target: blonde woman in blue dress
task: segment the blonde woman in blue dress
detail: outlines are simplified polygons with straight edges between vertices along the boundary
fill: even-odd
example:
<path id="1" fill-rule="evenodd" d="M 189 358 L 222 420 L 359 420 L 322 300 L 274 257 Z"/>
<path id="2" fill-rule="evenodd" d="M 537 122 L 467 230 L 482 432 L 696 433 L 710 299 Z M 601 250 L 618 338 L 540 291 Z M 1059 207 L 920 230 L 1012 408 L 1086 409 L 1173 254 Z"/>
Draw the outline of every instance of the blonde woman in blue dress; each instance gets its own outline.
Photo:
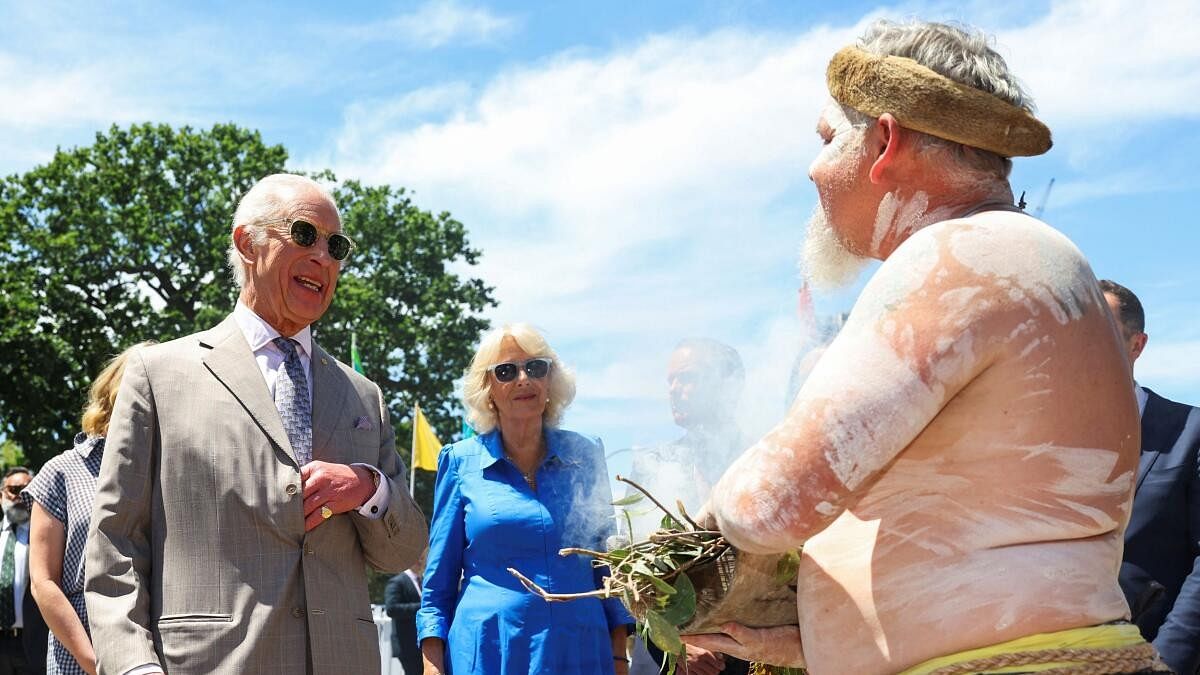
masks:
<path id="1" fill-rule="evenodd" d="M 552 592 L 579 593 L 601 587 L 603 570 L 593 569 L 590 558 L 558 555 L 560 547 L 602 548 L 614 525 L 608 474 L 600 440 L 556 427 L 575 394 L 574 377 L 538 332 L 524 323 L 496 329 L 484 337 L 465 377 L 463 397 L 470 421 L 480 435 L 449 445 L 440 453 L 429 549 L 417 626 L 427 673 L 506 675 L 626 675 L 628 666 L 625 645 L 632 619 L 617 600 L 586 599 L 565 603 L 549 603 L 527 592 L 506 568 L 513 567 Z"/>

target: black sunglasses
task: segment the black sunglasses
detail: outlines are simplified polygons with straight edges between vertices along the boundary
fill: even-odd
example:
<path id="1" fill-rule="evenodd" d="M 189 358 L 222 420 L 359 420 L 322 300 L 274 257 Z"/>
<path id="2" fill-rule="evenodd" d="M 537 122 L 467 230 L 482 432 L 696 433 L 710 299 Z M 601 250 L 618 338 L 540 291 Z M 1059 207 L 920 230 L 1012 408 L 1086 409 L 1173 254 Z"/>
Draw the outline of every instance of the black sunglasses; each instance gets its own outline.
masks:
<path id="1" fill-rule="evenodd" d="M 304 248 L 312 247 L 316 243 L 320 233 L 316 226 L 306 220 L 295 220 L 290 223 L 288 230 L 289 235 L 293 242 Z M 340 233 L 331 233 L 326 236 L 327 242 L 327 247 L 330 257 L 338 261 L 344 261 L 356 246 L 350 238 Z"/>
<path id="2" fill-rule="evenodd" d="M 487 370 L 493 374 L 498 382 L 505 383 L 513 381 L 518 377 L 520 370 L 524 370 L 527 376 L 532 379 L 540 379 L 546 377 L 552 365 L 552 360 L 544 357 L 539 357 L 520 362 L 505 362 L 490 366 Z"/>

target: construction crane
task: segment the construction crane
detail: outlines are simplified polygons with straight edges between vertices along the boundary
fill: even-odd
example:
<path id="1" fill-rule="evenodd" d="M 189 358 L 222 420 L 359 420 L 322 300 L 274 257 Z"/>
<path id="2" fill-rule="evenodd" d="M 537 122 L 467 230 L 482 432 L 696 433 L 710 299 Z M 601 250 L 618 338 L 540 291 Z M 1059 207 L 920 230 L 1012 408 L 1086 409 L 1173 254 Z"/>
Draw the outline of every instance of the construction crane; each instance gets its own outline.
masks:
<path id="1" fill-rule="evenodd" d="M 1055 182 L 1055 178 L 1051 178 L 1047 186 L 1032 215 L 1036 218 L 1040 219 L 1045 209 L 1050 193 Z"/>

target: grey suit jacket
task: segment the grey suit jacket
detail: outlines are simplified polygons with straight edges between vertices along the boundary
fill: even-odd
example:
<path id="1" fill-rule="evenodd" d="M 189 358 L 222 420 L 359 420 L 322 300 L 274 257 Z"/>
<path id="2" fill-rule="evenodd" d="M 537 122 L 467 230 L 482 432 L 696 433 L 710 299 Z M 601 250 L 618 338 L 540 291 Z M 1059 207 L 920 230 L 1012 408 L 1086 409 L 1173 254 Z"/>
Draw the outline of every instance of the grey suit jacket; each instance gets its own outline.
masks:
<path id="1" fill-rule="evenodd" d="M 367 592 L 366 564 L 386 572 L 400 572 L 414 562 L 427 542 L 426 522 L 407 492 L 403 466 L 394 448 L 394 432 L 379 388 L 313 344 L 313 459 L 375 465 L 391 480 L 390 506 L 382 518 L 372 521 L 354 512 L 337 515 L 305 534 L 300 471 L 279 415 L 244 336 L 231 317 L 212 330 L 137 351 L 129 357 L 110 426 L 94 504 L 86 558 L 85 596 L 101 675 L 118 675 L 141 664 L 159 663 L 168 674 L 257 673 L 379 673 L 381 660 Z"/>

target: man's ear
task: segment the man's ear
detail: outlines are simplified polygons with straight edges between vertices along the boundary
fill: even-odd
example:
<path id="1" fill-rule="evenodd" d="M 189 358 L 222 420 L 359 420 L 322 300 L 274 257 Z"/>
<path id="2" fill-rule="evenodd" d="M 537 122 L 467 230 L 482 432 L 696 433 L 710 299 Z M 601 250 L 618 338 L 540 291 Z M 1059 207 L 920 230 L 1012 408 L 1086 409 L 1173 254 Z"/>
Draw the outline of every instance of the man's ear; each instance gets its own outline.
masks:
<path id="1" fill-rule="evenodd" d="M 1148 341 L 1148 334 L 1142 332 L 1132 337 L 1129 344 L 1131 365 L 1138 358 L 1143 351 Z"/>
<path id="2" fill-rule="evenodd" d="M 895 182 L 900 163 L 901 155 L 909 141 L 909 134 L 890 113 L 881 114 L 868 130 L 866 144 L 871 162 L 868 175 L 872 183 L 880 184 L 888 181 Z"/>
<path id="3" fill-rule="evenodd" d="M 256 251 L 251 229 L 244 225 L 239 225 L 234 228 L 232 235 L 233 241 L 243 261 L 248 264 L 254 262 Z"/>

